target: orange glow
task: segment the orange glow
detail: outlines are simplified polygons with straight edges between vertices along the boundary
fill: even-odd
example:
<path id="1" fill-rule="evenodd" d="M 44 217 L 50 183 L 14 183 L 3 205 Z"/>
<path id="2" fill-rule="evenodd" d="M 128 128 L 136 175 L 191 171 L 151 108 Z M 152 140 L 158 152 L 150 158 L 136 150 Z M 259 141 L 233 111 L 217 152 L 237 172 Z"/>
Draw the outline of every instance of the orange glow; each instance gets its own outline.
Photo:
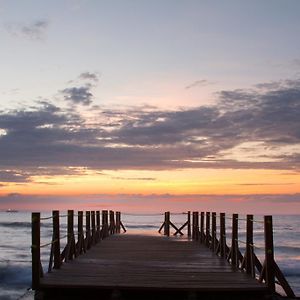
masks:
<path id="1" fill-rule="evenodd" d="M 187 169 L 189 170 L 143 171 L 130 170 L 122 171 L 104 171 L 100 174 L 92 171 L 85 172 L 85 174 L 80 176 L 71 176 L 33 177 L 33 182 L 22 184 L 9 184 L 1 188 L 1 195 L 12 193 L 18 193 L 34 195 L 67 195 L 116 194 L 163 194 L 168 193 L 176 195 L 186 194 L 214 194 L 218 195 L 235 194 L 291 194 L 300 192 L 300 176 L 283 170 L 242 170 L 220 169 Z"/>

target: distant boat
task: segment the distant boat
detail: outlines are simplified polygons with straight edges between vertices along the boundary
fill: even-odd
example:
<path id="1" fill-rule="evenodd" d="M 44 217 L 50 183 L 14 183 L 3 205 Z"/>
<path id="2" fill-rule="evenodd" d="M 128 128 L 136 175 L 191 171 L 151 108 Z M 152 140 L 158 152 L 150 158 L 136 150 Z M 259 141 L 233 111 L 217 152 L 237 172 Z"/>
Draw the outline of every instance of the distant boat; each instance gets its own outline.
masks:
<path id="1" fill-rule="evenodd" d="M 6 212 L 11 213 L 16 213 L 19 211 L 17 210 L 11 209 L 7 209 Z"/>

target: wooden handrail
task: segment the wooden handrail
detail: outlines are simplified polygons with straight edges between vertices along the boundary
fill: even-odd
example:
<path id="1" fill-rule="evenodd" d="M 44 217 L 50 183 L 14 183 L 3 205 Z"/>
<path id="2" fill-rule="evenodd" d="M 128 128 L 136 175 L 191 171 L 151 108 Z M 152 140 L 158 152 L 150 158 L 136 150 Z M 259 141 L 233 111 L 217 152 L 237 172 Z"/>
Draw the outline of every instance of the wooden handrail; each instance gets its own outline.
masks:
<path id="1" fill-rule="evenodd" d="M 276 289 L 276 284 L 280 285 L 288 297 L 294 298 L 295 294 L 275 261 L 274 256 L 273 231 L 272 216 L 264 216 L 264 221 L 255 221 L 253 215 L 249 214 L 244 218 L 239 218 L 239 214 L 233 214 L 232 217 L 226 217 L 225 213 L 220 213 L 219 218 L 219 233 L 217 233 L 217 217 L 216 212 L 200 212 L 200 229 L 199 226 L 199 212 L 194 211 L 192 214 L 192 239 L 201 243 L 208 247 L 215 253 L 226 260 L 236 268 L 247 273 L 254 278 L 257 278 L 260 282 L 264 282 L 271 292 L 275 293 Z M 264 224 L 265 246 L 264 245 L 265 252 L 264 263 L 262 264 L 255 253 L 256 247 L 254 241 L 253 223 Z M 170 235 L 170 225 L 176 230 L 175 233 L 180 231 L 187 225 L 188 221 L 178 229 L 170 220 L 170 212 L 166 212 L 164 222 L 159 231 L 160 233 L 163 227 L 165 235 Z M 240 241 L 238 229 L 239 229 L 238 221 L 246 221 L 246 241 Z M 228 246 L 226 240 L 226 219 L 232 220 L 231 231 L 231 247 Z M 240 252 L 239 243 L 245 244 L 245 251 L 244 255 Z"/>
<path id="2" fill-rule="evenodd" d="M 41 248 L 50 246 L 50 255 L 48 268 L 48 272 L 50 272 L 54 269 L 60 269 L 61 265 L 69 260 L 73 260 L 79 255 L 83 254 L 90 248 L 101 240 L 112 234 L 119 233 L 121 232 L 121 226 L 126 233 L 126 230 L 121 221 L 121 213 L 110 211 L 110 217 L 108 220 L 108 211 L 102 211 L 102 229 L 100 222 L 100 211 L 85 211 L 85 230 L 84 232 L 83 217 L 83 211 L 78 211 L 77 238 L 77 242 L 74 231 L 74 211 L 69 209 L 66 215 L 60 215 L 59 210 L 54 210 L 51 217 L 41 218 L 40 212 L 32 212 L 32 244 L 31 248 L 32 254 L 32 289 L 37 290 L 40 284 L 40 279 L 43 275 L 43 268 L 41 264 Z M 41 220 L 49 220 L 52 219 L 52 241 L 41 246 Z M 60 217 L 67 217 L 67 234 L 63 236 L 60 236 Z M 66 244 L 62 252 L 60 241 L 66 238 Z"/>
<path id="3" fill-rule="evenodd" d="M 232 218 L 227 218 L 232 220 L 231 245 L 230 249 L 227 245 L 226 240 L 226 227 L 225 222 L 226 218 L 225 213 L 220 213 L 220 224 L 219 240 L 217 236 L 215 221 L 216 218 L 214 213 L 205 212 L 201 212 L 201 224 L 199 233 L 201 237 L 200 242 L 208 247 L 218 255 L 228 260 L 234 267 L 238 268 L 253 277 L 266 284 L 270 291 L 275 292 L 276 290 L 276 284 L 280 284 L 282 288 L 288 297 L 294 298 L 296 296 L 275 261 L 274 256 L 273 231 L 272 216 L 264 216 L 264 222 L 254 220 L 253 215 L 247 215 L 246 219 L 239 219 L 238 214 L 233 214 Z M 253 230 L 253 223 L 264 224 L 265 244 L 265 253 L 264 264 L 261 263 L 255 253 L 255 248 Z M 238 220 L 246 220 L 246 240 L 245 245 L 246 250 L 243 256 L 239 249 L 238 226 Z M 198 224 L 198 219 L 193 219 L 193 223 Z M 206 216 L 205 229 L 204 226 L 204 214 Z M 211 235 L 210 232 L 210 217 L 211 219 Z M 194 233 L 193 238 L 196 240 L 196 233 Z M 218 245 L 215 250 L 214 243 Z"/>

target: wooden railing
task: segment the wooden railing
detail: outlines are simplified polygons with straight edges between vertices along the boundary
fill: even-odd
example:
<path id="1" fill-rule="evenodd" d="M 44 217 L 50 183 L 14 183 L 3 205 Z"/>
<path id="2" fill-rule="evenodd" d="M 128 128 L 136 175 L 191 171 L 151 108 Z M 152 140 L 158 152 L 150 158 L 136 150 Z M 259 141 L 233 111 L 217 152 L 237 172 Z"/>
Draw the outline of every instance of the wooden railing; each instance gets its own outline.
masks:
<path id="1" fill-rule="evenodd" d="M 172 223 L 170 212 L 165 212 L 165 216 L 164 221 L 158 232 L 161 232 L 164 228 L 164 235 L 169 236 L 171 228 L 175 229 L 173 235 L 183 235 L 182 229 L 187 226 L 187 235 L 194 240 L 203 244 L 213 251 L 217 255 L 223 258 L 235 267 L 255 278 L 260 282 L 265 283 L 268 288 L 274 293 L 276 292 L 276 284 L 280 286 L 288 297 L 295 298 L 295 294 L 286 279 L 276 262 L 274 258 L 273 225 L 272 216 L 264 216 L 263 222 L 255 220 L 253 215 L 247 215 L 246 218 L 239 218 L 239 214 L 233 214 L 232 217 L 226 217 L 225 213 L 220 213 L 218 216 L 216 212 L 193 212 L 191 221 L 191 212 L 187 212 L 187 221 L 179 228 Z M 264 254 L 263 263 L 261 263 L 255 250 L 259 248 L 254 242 L 253 225 L 255 223 L 260 224 L 264 230 L 264 245 L 263 249 Z M 245 222 L 246 234 L 246 241 L 239 239 L 239 221 Z M 229 235 L 231 239 L 230 247 L 227 243 L 226 224 L 226 220 L 231 220 L 231 232 Z M 240 244 L 243 244 L 245 251 L 243 254 L 240 249 Z"/>
<path id="2" fill-rule="evenodd" d="M 31 248 L 32 256 L 32 289 L 38 289 L 42 277 L 44 273 L 41 261 L 41 248 L 50 247 L 50 257 L 47 271 L 50 272 L 54 269 L 59 269 L 63 263 L 67 262 L 74 259 L 80 255 L 83 254 L 94 245 L 110 235 L 121 233 L 121 228 L 125 232 L 127 232 L 121 220 L 121 213 L 112 211 L 102 210 L 101 223 L 100 222 L 100 211 L 85 211 L 85 225 L 84 222 L 84 212 L 79 210 L 77 215 L 75 215 L 73 210 L 68 210 L 67 215 L 61 215 L 58 210 L 52 211 L 52 216 L 42 218 L 40 212 L 32 212 L 32 244 Z M 49 243 L 41 244 L 41 222 L 46 220 L 52 220 L 52 239 Z M 62 237 L 61 234 L 60 218 L 65 217 L 67 218 L 67 232 Z M 74 217 L 78 216 L 77 225 L 77 231 L 75 235 L 74 222 Z M 61 252 L 61 240 L 66 239 L 66 244 Z"/>

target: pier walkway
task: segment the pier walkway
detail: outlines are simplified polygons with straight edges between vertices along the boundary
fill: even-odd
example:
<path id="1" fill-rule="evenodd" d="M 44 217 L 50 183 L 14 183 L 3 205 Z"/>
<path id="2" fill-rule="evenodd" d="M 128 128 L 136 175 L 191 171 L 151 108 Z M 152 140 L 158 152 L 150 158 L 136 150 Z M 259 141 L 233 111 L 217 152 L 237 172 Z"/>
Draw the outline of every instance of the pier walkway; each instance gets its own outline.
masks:
<path id="1" fill-rule="evenodd" d="M 75 244 L 75 237 L 69 211 L 68 236 L 68 241 L 62 252 L 58 252 L 60 248 L 56 222 L 53 222 L 53 237 L 48 272 L 43 275 L 40 260 L 38 264 L 38 275 L 36 269 L 36 247 L 33 247 L 33 287 L 36 291 L 36 299 L 124 299 L 140 299 L 144 300 L 175 299 L 187 300 L 202 299 L 265 299 L 275 294 L 264 281 L 264 266 L 260 265 L 262 275 L 260 279 L 256 276 L 247 272 L 245 260 L 240 262 L 244 266 L 244 270 L 238 265 L 230 263 L 230 250 L 225 244 L 220 248 L 220 243 L 216 244 L 216 251 L 212 251 L 205 243 L 206 236 L 198 227 L 197 214 L 193 215 L 192 234 L 189 219 L 181 228 L 177 228 L 170 220 L 170 216 L 166 214 L 163 226 L 165 235 L 152 235 L 120 234 L 121 226 L 125 229 L 118 214 L 116 220 L 111 217 L 109 221 L 107 212 L 104 212 L 102 226 L 100 226 L 100 219 L 96 218 L 97 214 L 88 215 L 86 225 L 87 229 L 85 238 L 81 238 L 83 231 L 82 214 L 78 214 L 78 240 Z M 183 234 L 183 229 L 185 224 L 188 231 L 185 237 L 170 236 L 170 225 L 175 227 L 175 233 Z M 36 235 L 35 229 L 40 225 L 33 221 L 33 242 L 40 242 L 34 239 Z M 225 258 L 218 254 L 218 249 L 227 253 Z M 255 257 L 253 253 L 251 257 L 255 269 Z M 237 248 L 237 259 L 241 254 Z M 90 217 L 93 225 L 90 227 Z M 56 219 L 55 212 L 52 220 Z M 203 243 L 198 242 L 202 237 Z"/>

